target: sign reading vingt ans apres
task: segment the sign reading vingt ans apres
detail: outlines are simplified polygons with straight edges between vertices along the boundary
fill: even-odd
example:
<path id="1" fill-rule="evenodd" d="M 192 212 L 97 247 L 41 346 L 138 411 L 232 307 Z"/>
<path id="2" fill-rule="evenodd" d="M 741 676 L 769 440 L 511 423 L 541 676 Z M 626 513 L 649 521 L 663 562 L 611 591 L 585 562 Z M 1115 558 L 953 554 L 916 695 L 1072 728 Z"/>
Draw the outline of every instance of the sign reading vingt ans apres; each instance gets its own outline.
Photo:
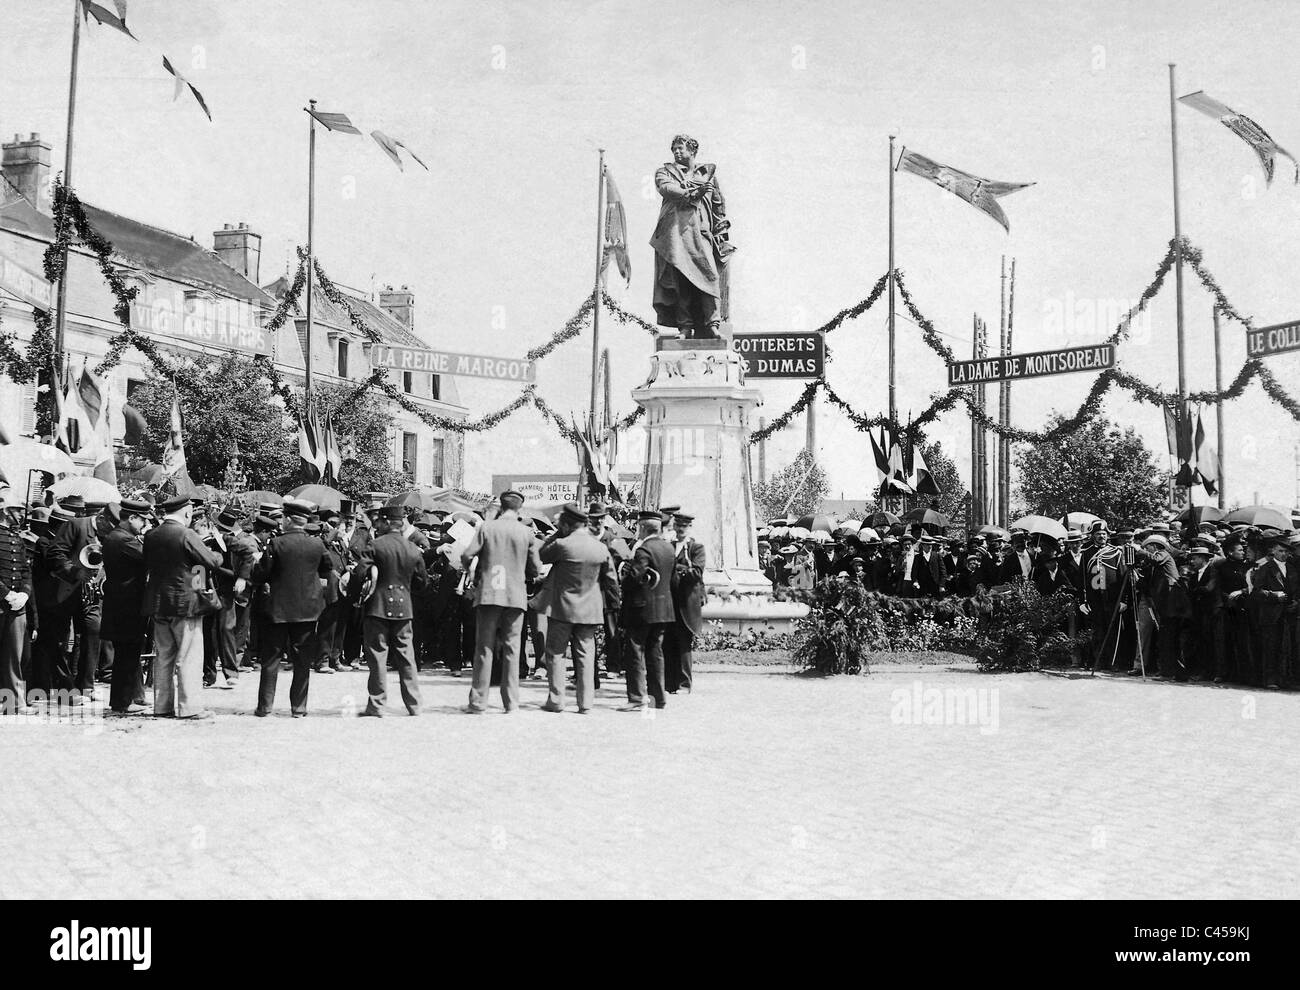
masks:
<path id="1" fill-rule="evenodd" d="M 476 377 L 530 383 L 537 381 L 535 363 L 527 360 L 455 353 L 436 350 L 381 344 L 375 344 L 370 347 L 370 360 L 373 367 L 385 367 L 403 371 L 422 372 L 455 376 Z"/>
<path id="2" fill-rule="evenodd" d="M 1081 372 L 1098 372 L 1113 368 L 1115 363 L 1115 347 L 1111 342 L 1056 350 L 950 362 L 948 368 L 950 388 L 995 381 L 1029 378 Z"/>
<path id="3" fill-rule="evenodd" d="M 1300 350 L 1300 321 L 1292 322 L 1247 330 L 1247 346 L 1248 356 L 1253 358 Z"/>

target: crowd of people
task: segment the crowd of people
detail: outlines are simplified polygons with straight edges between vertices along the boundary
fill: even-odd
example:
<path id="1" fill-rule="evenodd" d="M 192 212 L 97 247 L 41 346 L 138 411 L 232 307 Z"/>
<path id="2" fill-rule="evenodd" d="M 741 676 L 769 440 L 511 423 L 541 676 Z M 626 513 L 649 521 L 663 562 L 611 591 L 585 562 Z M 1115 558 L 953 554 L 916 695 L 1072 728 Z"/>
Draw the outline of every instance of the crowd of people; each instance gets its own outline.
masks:
<path id="1" fill-rule="evenodd" d="M 362 507 L 342 498 L 336 509 L 290 497 L 253 506 L 209 504 L 169 483 L 158 492 L 97 504 L 75 495 L 40 506 L 15 505 L 8 485 L 0 485 L 0 713 L 13 715 L 94 703 L 96 683 L 107 682 L 112 713 L 202 720 L 214 717 L 203 692 L 232 687 L 255 671 L 259 679 L 255 716 L 272 714 L 281 670 L 292 670 L 288 705 L 293 717 L 308 716 L 310 677 L 367 668 L 367 717 L 388 711 L 387 673 L 396 670 L 403 709 L 412 716 L 421 713 L 419 668 L 472 669 L 465 713 L 486 712 L 496 684 L 506 713 L 520 708 L 520 678 L 547 677 L 546 712 L 565 711 L 571 665 L 578 713 L 594 710 L 602 660 L 606 675 L 624 674 L 627 712 L 666 707 L 667 696 L 691 693 L 694 640 L 701 630 L 706 549 L 690 535 L 693 518 L 679 506 L 635 512 L 635 534 L 614 521 L 604 504 L 566 504 L 554 521 L 522 514 L 523 496 L 510 490 L 479 512 L 430 511 L 372 492 Z"/>
<path id="2" fill-rule="evenodd" d="M 1113 529 L 1098 518 L 1082 529 L 1070 527 L 1062 538 L 1013 529 L 1008 533 L 991 526 L 981 535 L 964 538 L 935 534 L 922 525 L 892 525 L 883 537 L 872 526 L 847 526 L 833 533 L 800 531 L 781 519 L 762 529 L 758 546 L 762 566 L 775 587 L 809 592 L 822 580 L 852 582 L 871 592 L 910 598 L 998 596 L 1027 581 L 1046 597 L 1059 592 L 1073 601 L 1066 630 L 1076 641 L 1075 664 L 1167 679 L 1248 685 L 1273 689 L 1300 687 L 1300 563 L 1291 562 L 1300 547 L 1300 534 L 1273 528 L 1205 521 L 1187 530 L 1178 522 L 1157 522 L 1141 529 Z"/>

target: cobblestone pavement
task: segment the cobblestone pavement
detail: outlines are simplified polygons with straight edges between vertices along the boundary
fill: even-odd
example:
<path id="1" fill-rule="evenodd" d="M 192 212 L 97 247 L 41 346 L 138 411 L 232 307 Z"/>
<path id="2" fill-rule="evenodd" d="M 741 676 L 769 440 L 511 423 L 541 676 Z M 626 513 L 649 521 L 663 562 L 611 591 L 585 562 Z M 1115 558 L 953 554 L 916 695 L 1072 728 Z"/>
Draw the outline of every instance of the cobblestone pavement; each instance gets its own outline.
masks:
<path id="1" fill-rule="evenodd" d="M 362 672 L 313 677 L 309 719 L 289 718 L 285 676 L 274 717 L 253 718 L 256 674 L 233 690 L 205 692 L 218 718 L 199 723 L 112 716 L 76 726 L 13 716 L 0 719 L 6 781 L 0 816 L 9 861 L 0 895 L 14 897 L 830 896 L 1293 897 L 1300 891 L 1300 791 L 1296 780 L 1300 695 L 1043 675 L 981 675 L 966 669 L 884 667 L 866 677 L 808 678 L 769 668 L 704 668 L 694 694 L 651 716 L 615 712 L 622 692 L 605 689 L 593 715 L 541 713 L 544 684 L 528 681 L 519 714 L 461 715 L 469 680 L 425 673 L 423 717 L 351 718 L 366 689 Z"/>

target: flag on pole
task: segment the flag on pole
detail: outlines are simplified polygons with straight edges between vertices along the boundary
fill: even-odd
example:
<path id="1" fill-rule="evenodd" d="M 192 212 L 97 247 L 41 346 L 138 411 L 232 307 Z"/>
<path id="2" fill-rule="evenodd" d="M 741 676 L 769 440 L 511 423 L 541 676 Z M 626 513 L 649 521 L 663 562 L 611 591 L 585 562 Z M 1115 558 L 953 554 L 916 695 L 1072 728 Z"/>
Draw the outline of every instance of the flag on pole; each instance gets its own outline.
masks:
<path id="1" fill-rule="evenodd" d="M 87 441 L 94 436 L 94 427 L 82 403 L 77 379 L 69 374 L 62 396 L 56 429 L 55 445 L 70 455 L 83 451 L 88 445 Z"/>
<path id="2" fill-rule="evenodd" d="M 306 111 L 315 119 L 329 130 L 359 135 L 361 131 L 355 127 L 347 116 L 342 113 L 333 113 L 309 109 Z"/>
<path id="3" fill-rule="evenodd" d="M 1266 184 L 1271 184 L 1274 177 L 1276 155 L 1282 155 L 1290 159 L 1295 167 L 1295 182 L 1300 184 L 1300 164 L 1292 154 L 1279 146 L 1260 125 L 1250 118 L 1235 111 L 1200 91 L 1180 97 L 1181 102 L 1217 120 L 1248 144 L 1256 154 L 1266 176 Z"/>
<path id="4" fill-rule="evenodd" d="M 897 168 L 924 178 L 943 188 L 974 206 L 999 223 L 1009 234 L 1009 222 L 997 199 L 1030 186 L 1035 183 L 1014 183 L 984 179 L 958 169 L 938 163 L 919 154 L 904 149 Z"/>
<path id="5" fill-rule="evenodd" d="M 173 401 L 170 412 L 169 431 L 167 442 L 161 456 L 162 473 L 164 477 L 182 479 L 188 483 L 189 479 L 184 448 L 182 419 L 178 396 L 174 388 Z"/>
<path id="6" fill-rule="evenodd" d="M 212 115 L 204 98 L 198 89 L 175 69 L 165 54 L 162 58 L 164 68 L 175 77 L 174 102 L 178 99 L 186 87 L 188 88 L 210 121 L 212 120 Z"/>
<path id="7" fill-rule="evenodd" d="M 627 227 L 624 205 L 610 171 L 607 167 L 604 172 L 606 195 L 606 215 L 603 239 L 605 252 L 602 258 L 601 272 L 603 277 L 612 253 L 620 274 L 630 286 L 631 265 L 628 250 Z"/>
<path id="8" fill-rule="evenodd" d="M 372 130 L 370 133 L 373 139 L 398 167 L 399 169 L 404 171 L 404 166 L 397 149 L 404 150 L 423 168 L 428 172 L 428 166 L 403 143 L 378 130 Z"/>
<path id="9" fill-rule="evenodd" d="M 100 415 L 95 426 L 96 454 L 93 476 L 114 486 L 118 485 L 115 460 L 115 450 L 110 422 L 110 408 L 109 389 L 104 389 Z"/>
<path id="10" fill-rule="evenodd" d="M 147 429 L 147 424 L 142 414 L 134 407 L 128 403 L 124 403 L 122 409 L 125 427 L 123 443 L 127 445 L 135 445 L 139 443 Z"/>
<path id="11" fill-rule="evenodd" d="M 125 34 L 135 40 L 139 41 L 125 24 L 126 8 L 126 0 L 113 0 L 114 5 L 118 12 L 117 16 L 92 0 L 82 0 L 83 17 L 95 19 L 98 24 L 108 26 Z"/>
<path id="12" fill-rule="evenodd" d="M 1201 411 L 1198 407 L 1196 418 L 1195 441 L 1195 451 L 1196 471 L 1200 482 L 1209 494 L 1216 494 L 1218 485 L 1219 467 L 1217 451 L 1209 445 Z"/>
<path id="13" fill-rule="evenodd" d="M 928 468 L 918 444 L 913 443 L 910 447 L 910 465 L 907 474 L 907 481 L 916 494 L 922 494 L 936 496 L 941 494 L 937 484 Z"/>
<path id="14" fill-rule="evenodd" d="M 907 480 L 907 472 L 905 467 L 903 449 L 891 430 L 888 434 L 888 463 L 889 473 L 887 483 L 887 494 L 892 493 L 913 494 L 913 490 Z"/>
<path id="15" fill-rule="evenodd" d="M 874 463 L 878 478 L 878 484 L 883 484 L 891 474 L 889 458 L 885 451 L 887 444 L 884 428 L 882 426 L 880 442 L 876 440 L 875 436 L 868 431 L 868 435 L 872 450 Z"/>
<path id="16" fill-rule="evenodd" d="M 91 427 L 97 427 L 99 423 L 104 404 L 104 397 L 100 379 L 93 375 L 84 364 L 78 383 L 78 393 L 81 403 Z"/>
<path id="17" fill-rule="evenodd" d="M 343 459 L 335 432 L 332 415 L 327 415 L 324 422 L 323 439 L 324 449 L 323 449 L 325 468 L 324 472 L 325 484 L 338 486 Z"/>
<path id="18" fill-rule="evenodd" d="M 312 483 L 320 480 L 325 474 L 326 462 L 323 438 L 317 422 L 314 405 L 310 405 L 305 413 L 300 414 L 298 423 L 299 427 L 298 440 L 299 451 L 305 483 Z"/>

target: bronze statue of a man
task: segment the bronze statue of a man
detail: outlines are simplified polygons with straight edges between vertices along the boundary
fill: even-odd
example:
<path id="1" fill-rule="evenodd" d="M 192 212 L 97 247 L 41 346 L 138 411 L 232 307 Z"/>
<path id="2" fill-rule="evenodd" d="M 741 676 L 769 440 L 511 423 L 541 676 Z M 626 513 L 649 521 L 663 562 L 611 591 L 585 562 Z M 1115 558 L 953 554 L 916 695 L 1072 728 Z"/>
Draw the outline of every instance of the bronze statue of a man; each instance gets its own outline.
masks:
<path id="1" fill-rule="evenodd" d="M 678 328 L 684 338 L 716 338 L 723 315 L 725 288 L 725 264 L 735 248 L 728 242 L 730 222 L 726 217 L 724 200 L 716 178 L 716 164 L 697 164 L 698 142 L 687 135 L 676 135 L 670 146 L 674 159 L 657 170 L 655 180 L 662 202 L 659 220 L 650 244 L 655 249 L 655 281 L 653 301 L 658 325 Z"/>

